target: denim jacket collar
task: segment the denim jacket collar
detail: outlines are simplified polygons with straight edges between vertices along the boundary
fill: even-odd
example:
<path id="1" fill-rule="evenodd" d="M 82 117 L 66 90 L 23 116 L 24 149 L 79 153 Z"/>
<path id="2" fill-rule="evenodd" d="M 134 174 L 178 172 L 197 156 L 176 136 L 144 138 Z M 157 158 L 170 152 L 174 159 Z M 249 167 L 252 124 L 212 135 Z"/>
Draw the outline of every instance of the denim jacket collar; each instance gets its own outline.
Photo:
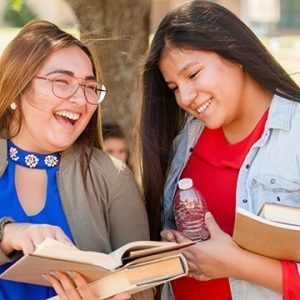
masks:
<path id="1" fill-rule="evenodd" d="M 274 95 L 270 107 L 268 119 L 266 124 L 266 128 L 271 129 L 275 129 L 290 130 L 291 126 L 291 120 L 293 108 L 295 104 L 295 102 L 285 99 L 277 95 Z"/>

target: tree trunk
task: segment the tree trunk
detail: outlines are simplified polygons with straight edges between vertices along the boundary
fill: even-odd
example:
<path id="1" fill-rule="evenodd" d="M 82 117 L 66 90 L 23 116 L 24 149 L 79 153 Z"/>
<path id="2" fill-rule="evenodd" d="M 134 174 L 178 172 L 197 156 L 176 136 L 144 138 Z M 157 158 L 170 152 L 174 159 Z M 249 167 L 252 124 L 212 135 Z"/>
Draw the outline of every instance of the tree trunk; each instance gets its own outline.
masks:
<path id="1" fill-rule="evenodd" d="M 141 96 L 140 83 L 141 67 L 145 53 L 148 47 L 148 42 L 150 27 L 150 0 L 67 0 L 73 9 L 79 21 L 81 37 L 84 40 L 90 40 L 95 43 L 95 47 L 100 63 L 105 84 L 109 91 L 102 105 L 103 122 L 118 122 L 130 137 L 131 130 L 134 120 L 136 104 Z"/>

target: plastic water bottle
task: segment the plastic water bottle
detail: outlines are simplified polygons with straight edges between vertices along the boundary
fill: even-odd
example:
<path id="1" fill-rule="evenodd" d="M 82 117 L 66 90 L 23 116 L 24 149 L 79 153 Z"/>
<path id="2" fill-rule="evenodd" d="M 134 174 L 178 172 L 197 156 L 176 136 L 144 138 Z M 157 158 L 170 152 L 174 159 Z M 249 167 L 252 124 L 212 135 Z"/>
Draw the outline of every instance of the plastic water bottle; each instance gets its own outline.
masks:
<path id="1" fill-rule="evenodd" d="M 176 193 L 174 200 L 174 211 L 177 228 L 177 230 L 183 233 L 183 235 L 192 240 L 197 241 L 203 241 L 208 239 L 210 235 L 207 229 L 204 218 L 207 211 L 206 203 L 203 197 L 197 189 L 193 186 L 193 182 L 191 178 L 187 178 L 179 180 L 178 185 L 179 188 Z"/>

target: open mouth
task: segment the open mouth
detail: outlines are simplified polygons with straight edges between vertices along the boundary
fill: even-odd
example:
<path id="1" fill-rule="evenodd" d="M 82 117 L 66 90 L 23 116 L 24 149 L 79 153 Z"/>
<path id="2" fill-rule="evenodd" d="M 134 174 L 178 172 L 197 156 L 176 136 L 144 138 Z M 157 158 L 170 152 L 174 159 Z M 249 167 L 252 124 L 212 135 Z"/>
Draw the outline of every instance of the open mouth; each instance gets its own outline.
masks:
<path id="1" fill-rule="evenodd" d="M 79 119 L 80 118 L 80 114 L 78 113 L 66 111 L 58 111 L 54 113 L 55 118 L 60 122 L 64 124 L 68 124 L 74 126 Z"/>
<path id="2" fill-rule="evenodd" d="M 198 108 L 197 107 L 197 112 L 200 114 L 204 113 L 208 108 L 211 104 L 212 102 L 212 100 L 210 99 L 207 101 Z"/>

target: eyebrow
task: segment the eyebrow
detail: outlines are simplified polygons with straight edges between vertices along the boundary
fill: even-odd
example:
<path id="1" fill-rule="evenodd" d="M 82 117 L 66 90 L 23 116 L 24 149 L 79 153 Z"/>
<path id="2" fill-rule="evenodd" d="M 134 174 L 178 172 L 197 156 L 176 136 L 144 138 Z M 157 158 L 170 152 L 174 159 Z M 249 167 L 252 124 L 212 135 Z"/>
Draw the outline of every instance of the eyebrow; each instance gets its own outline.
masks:
<path id="1" fill-rule="evenodd" d="M 195 65 L 199 64 L 199 61 L 194 61 L 190 62 L 183 67 L 183 68 L 179 70 L 178 74 L 179 76 L 183 73 L 188 69 L 191 67 L 195 66 Z M 167 85 L 171 83 L 172 82 L 165 81 Z"/>
<path id="2" fill-rule="evenodd" d="M 45 75 L 47 76 L 53 74 L 59 73 L 60 74 L 64 74 L 74 77 L 76 76 L 75 75 L 72 71 L 66 70 L 62 70 L 58 69 L 60 70 L 55 70 L 50 72 Z M 96 80 L 96 77 L 94 75 L 90 75 L 88 76 L 84 77 L 86 78 L 82 78 L 80 79 L 91 80 Z M 80 78 L 78 77 L 76 77 L 76 78 Z"/>
<path id="3" fill-rule="evenodd" d="M 195 66 L 196 65 L 200 63 L 197 61 L 193 61 L 191 62 L 190 62 L 183 67 L 178 73 L 178 75 L 180 75 L 185 71 L 191 67 Z"/>

